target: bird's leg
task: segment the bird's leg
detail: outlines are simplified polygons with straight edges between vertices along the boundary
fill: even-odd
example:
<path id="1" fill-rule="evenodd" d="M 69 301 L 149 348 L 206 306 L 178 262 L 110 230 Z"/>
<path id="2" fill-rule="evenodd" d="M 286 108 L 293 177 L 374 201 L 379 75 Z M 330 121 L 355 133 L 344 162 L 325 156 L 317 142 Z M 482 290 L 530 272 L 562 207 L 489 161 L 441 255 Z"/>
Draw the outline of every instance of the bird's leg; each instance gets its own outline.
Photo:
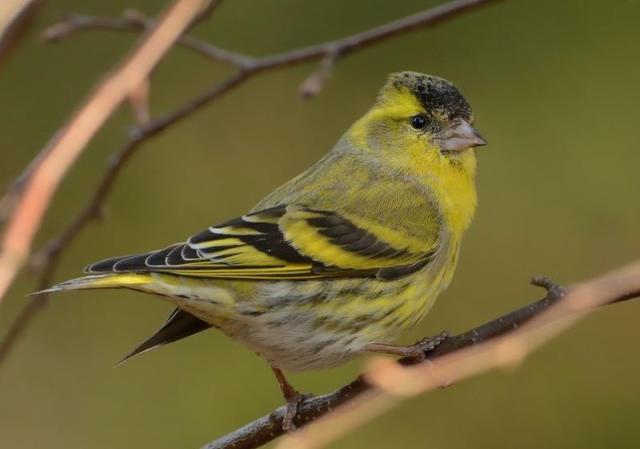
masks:
<path id="1" fill-rule="evenodd" d="M 305 400 L 308 396 L 300 393 L 290 384 L 280 369 L 275 366 L 271 365 L 271 368 L 277 380 L 282 393 L 287 403 L 285 415 L 282 422 L 282 427 L 285 432 L 293 431 L 296 427 L 293 421 L 298 411 L 298 408 L 301 402 Z"/>
<path id="2" fill-rule="evenodd" d="M 388 354 L 397 355 L 401 357 L 409 357 L 414 358 L 419 361 L 424 361 L 427 353 L 435 349 L 436 348 L 449 337 L 449 332 L 444 331 L 434 336 L 425 338 L 410 346 L 405 346 L 380 343 L 372 343 L 365 346 L 363 350 L 370 352 L 384 353 Z"/>

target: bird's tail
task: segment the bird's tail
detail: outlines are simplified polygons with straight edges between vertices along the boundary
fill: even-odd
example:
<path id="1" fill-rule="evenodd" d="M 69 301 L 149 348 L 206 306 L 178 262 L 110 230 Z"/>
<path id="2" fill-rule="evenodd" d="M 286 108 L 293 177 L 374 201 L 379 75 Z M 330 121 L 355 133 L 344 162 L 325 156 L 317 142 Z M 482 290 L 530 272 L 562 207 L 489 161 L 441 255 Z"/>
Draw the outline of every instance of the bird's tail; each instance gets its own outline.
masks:
<path id="1" fill-rule="evenodd" d="M 144 287 L 154 283 L 154 279 L 150 274 L 142 273 L 123 273 L 119 274 L 111 274 L 91 275 L 66 281 L 46 289 L 31 294 L 35 295 L 73 290 L 99 289 L 112 288 L 127 288 L 144 290 Z"/>

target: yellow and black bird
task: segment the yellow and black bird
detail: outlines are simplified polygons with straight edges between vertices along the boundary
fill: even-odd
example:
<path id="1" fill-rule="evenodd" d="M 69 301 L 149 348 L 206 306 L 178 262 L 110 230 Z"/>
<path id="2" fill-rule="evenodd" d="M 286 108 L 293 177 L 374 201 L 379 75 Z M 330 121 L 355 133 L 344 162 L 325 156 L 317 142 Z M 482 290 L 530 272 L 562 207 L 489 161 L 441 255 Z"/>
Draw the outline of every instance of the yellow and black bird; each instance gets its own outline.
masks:
<path id="1" fill-rule="evenodd" d="M 272 366 L 289 406 L 283 426 L 290 430 L 300 396 L 288 383 L 281 370 L 303 370 L 334 366 L 368 350 L 416 357 L 437 340 L 409 347 L 392 345 L 394 338 L 424 317 L 441 291 L 450 283 L 456 265 L 462 237 L 472 220 L 476 205 L 476 159 L 473 148 L 487 143 L 472 126 L 473 118 L 470 106 L 455 86 L 442 78 L 413 72 L 391 74 L 372 108 L 351 126 L 330 152 L 317 163 L 264 198 L 246 214 L 206 229 L 183 241 L 160 250 L 108 259 L 89 266 L 85 277 L 61 283 L 47 291 L 112 288 L 125 288 L 160 295 L 178 307 L 158 332 L 131 352 L 126 358 L 213 327 L 238 340 L 265 358 Z"/>

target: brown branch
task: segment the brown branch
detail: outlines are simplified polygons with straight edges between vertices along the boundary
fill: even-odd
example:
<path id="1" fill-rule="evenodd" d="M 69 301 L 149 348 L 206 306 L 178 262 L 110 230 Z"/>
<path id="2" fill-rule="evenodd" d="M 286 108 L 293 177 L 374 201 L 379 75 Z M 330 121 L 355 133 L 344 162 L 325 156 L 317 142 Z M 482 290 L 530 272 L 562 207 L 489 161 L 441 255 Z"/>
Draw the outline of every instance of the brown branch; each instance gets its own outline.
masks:
<path id="1" fill-rule="evenodd" d="M 30 26 L 39 8 L 43 2 L 42 0 L 9 0 L 0 7 L 0 67 L 8 58 L 11 53 Z M 15 208 L 18 194 L 21 190 L 22 185 L 19 178 L 9 190 L 10 194 L 3 196 L 0 200 L 0 225 L 4 225 L 6 221 L 8 213 Z M 25 173 L 29 171 L 27 167 Z"/>
<path id="2" fill-rule="evenodd" d="M 40 290 L 50 286 L 53 275 L 57 267 L 61 253 L 79 234 L 89 222 L 101 216 L 101 210 L 105 200 L 111 191 L 118 176 L 125 165 L 144 141 L 160 133 L 173 124 L 195 112 L 209 101 L 222 95 L 244 80 L 246 75 L 242 73 L 238 73 L 204 95 L 194 99 L 172 113 L 153 121 L 144 128 L 137 128 L 132 131 L 132 136 L 121 149 L 112 158 L 96 189 L 84 208 L 74 217 L 61 234 L 49 241 L 32 259 L 33 269 L 43 270 L 36 289 Z M 13 322 L 6 336 L 0 343 L 0 366 L 23 331 L 28 325 L 28 321 L 32 320 L 48 300 L 49 295 L 44 294 L 30 298 L 29 302 Z"/>
<path id="3" fill-rule="evenodd" d="M 466 332 L 451 337 L 427 355 L 429 362 L 419 364 L 428 366 L 436 360 L 491 341 L 497 341 L 499 338 L 513 333 L 527 323 L 549 311 L 563 299 L 567 297 L 567 292 L 573 292 L 574 288 L 566 290 L 554 284 L 546 278 L 534 278 L 533 283 L 548 289 L 545 297 Z M 281 424 L 286 407 L 280 407 L 268 414 L 234 431 L 203 446 L 203 449 L 251 449 L 259 447 L 284 434 Z M 358 403 L 376 388 L 363 375 L 355 380 L 331 393 L 309 399 L 301 404 L 294 422 L 300 428 L 326 415 L 335 409 L 348 403 Z M 612 296 L 606 298 L 606 304 L 624 301 L 640 296 L 640 279 L 636 278 L 634 288 L 618 291 Z M 416 365 L 413 359 L 402 359 L 397 362 L 403 366 Z M 294 447 L 309 447 L 300 445 Z"/>
<path id="4" fill-rule="evenodd" d="M 43 273 L 39 282 L 39 288 L 47 287 L 56 268 L 60 253 L 99 212 L 124 164 L 142 143 L 158 134 L 250 78 L 262 72 L 315 59 L 322 58 L 329 67 L 325 69 L 319 86 L 312 92 L 316 95 L 328 78 L 334 62 L 338 57 L 373 44 L 387 38 L 421 27 L 432 26 L 477 7 L 494 3 L 499 0 L 456 0 L 345 38 L 261 58 L 255 58 L 225 50 L 188 36 L 182 36 L 178 42 L 205 55 L 214 60 L 226 62 L 238 67 L 238 71 L 226 80 L 213 86 L 168 115 L 152 121 L 145 128 L 137 128 L 133 135 L 116 155 L 85 208 L 78 214 L 59 236 L 51 240 L 34 258 L 34 265 L 42 269 Z M 74 15 L 48 29 L 45 33 L 47 39 L 59 39 L 78 31 L 92 29 L 106 29 L 122 31 L 146 30 L 153 23 L 138 14 L 129 14 L 122 19 L 99 18 Z M 12 324 L 5 338 L 0 344 L 0 365 L 10 351 L 22 332 L 47 300 L 47 294 L 32 298 Z M 28 179 L 39 161 L 37 157 L 17 182 L 12 194 L 7 195 L 2 201 L 6 209 L 11 207 L 12 199 L 19 196 L 24 179 Z"/>
<path id="5" fill-rule="evenodd" d="M 301 85 L 299 92 L 302 98 L 307 99 L 317 96 L 322 90 L 332 75 L 336 63 L 339 56 L 339 53 L 330 53 L 324 57 L 315 72 L 312 73 Z"/>
<path id="6" fill-rule="evenodd" d="M 640 260 L 633 264 L 578 284 L 567 290 L 560 290 L 556 301 L 528 321 L 512 329 L 509 333 L 481 343 L 462 348 L 423 363 L 402 367 L 388 359 L 374 358 L 364 377 L 372 387 L 357 400 L 342 406 L 316 421 L 313 425 L 286 437 L 277 449 L 292 449 L 296 448 L 316 449 L 326 445 L 401 403 L 402 399 L 434 390 L 497 368 L 511 368 L 521 364 L 524 359 L 547 342 L 561 334 L 598 307 L 640 295 Z M 554 286 L 548 280 L 539 285 Z"/>
<path id="7" fill-rule="evenodd" d="M 207 4 L 207 0 L 177 0 L 167 11 L 156 28 L 145 37 L 115 71 L 103 80 L 67 123 L 51 140 L 36 159 L 36 163 L 29 165 L 29 177 L 23 177 L 24 181 L 17 199 L 9 202 L 11 209 L 1 245 L 0 260 L 0 302 L 30 251 L 31 243 L 52 196 L 67 171 L 75 161 L 95 133 L 128 94 L 131 88 L 140 84 L 202 8 Z"/>
<path id="8" fill-rule="evenodd" d="M 397 20 L 346 37 L 269 56 L 257 58 L 217 47 L 196 38 L 184 36 L 178 41 L 180 44 L 213 60 L 228 63 L 251 75 L 270 69 L 297 64 L 316 59 L 332 62 L 341 57 L 383 40 L 419 29 L 439 24 L 471 10 L 494 3 L 501 0 L 454 0 Z M 119 31 L 137 31 L 146 29 L 154 23 L 137 12 L 128 11 L 123 18 L 109 18 L 78 15 L 71 15 L 49 28 L 44 34 L 45 39 L 54 41 L 59 40 L 76 32 L 100 29 Z"/>
<path id="9" fill-rule="evenodd" d="M 0 64 L 4 62 L 8 55 L 16 45 L 19 39 L 29 27 L 36 12 L 41 3 L 41 0 L 4 0 L 3 4 L 0 8 Z"/>
<path id="10" fill-rule="evenodd" d="M 124 32 L 139 32 L 151 29 L 154 25 L 154 21 L 146 17 L 142 13 L 135 10 L 126 10 L 121 18 L 99 17 L 76 14 L 68 14 L 62 20 L 46 29 L 42 34 L 43 39 L 49 42 L 57 42 L 79 32 L 100 30 Z M 191 36 L 183 35 L 176 42 L 182 46 L 210 60 L 224 62 L 239 67 L 247 66 L 253 62 L 253 58 L 223 49 Z"/>

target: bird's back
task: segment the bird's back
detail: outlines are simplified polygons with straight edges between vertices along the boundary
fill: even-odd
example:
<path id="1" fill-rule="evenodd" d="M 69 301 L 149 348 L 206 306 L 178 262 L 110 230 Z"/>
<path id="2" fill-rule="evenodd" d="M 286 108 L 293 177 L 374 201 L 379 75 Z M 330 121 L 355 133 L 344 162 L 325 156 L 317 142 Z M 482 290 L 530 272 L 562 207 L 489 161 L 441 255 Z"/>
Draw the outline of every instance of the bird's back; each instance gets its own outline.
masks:
<path id="1" fill-rule="evenodd" d="M 331 210 L 364 220 L 369 223 L 402 231 L 409 237 L 426 242 L 434 242 L 440 233 L 441 212 L 431 187 L 418 177 L 384 165 L 384 162 L 354 146 L 346 134 L 328 154 L 311 167 L 285 184 L 276 189 L 256 205 L 252 210 L 256 211 L 283 204 L 298 204 L 321 210 Z"/>

